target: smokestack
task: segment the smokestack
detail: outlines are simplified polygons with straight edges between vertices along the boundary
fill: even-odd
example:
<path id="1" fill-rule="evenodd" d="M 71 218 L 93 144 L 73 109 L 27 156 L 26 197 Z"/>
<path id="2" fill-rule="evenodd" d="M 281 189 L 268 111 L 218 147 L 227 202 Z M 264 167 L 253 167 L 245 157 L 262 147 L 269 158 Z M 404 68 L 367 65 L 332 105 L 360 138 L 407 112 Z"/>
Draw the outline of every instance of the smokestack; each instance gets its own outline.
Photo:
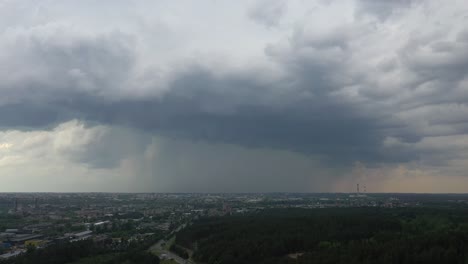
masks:
<path id="1" fill-rule="evenodd" d="M 357 192 L 359 195 L 360 190 L 359 192 L 359 182 L 357 185 Z"/>

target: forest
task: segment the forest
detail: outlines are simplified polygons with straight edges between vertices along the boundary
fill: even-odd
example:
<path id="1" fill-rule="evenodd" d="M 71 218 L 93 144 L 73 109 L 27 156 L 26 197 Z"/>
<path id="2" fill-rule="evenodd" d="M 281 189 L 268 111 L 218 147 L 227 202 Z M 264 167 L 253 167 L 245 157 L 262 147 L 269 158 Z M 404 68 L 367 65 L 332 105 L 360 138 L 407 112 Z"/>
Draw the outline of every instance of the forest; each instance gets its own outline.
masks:
<path id="1" fill-rule="evenodd" d="M 250 215 L 200 219 L 187 228 L 179 232 L 176 237 L 176 244 L 180 246 L 194 251 L 192 258 L 196 261 L 209 264 L 220 263 L 228 264 L 259 263 L 291 264 L 304 263 L 409 263 L 468 263 L 468 209 L 404 208 L 391 209 L 377 208 L 331 208 L 329 209 L 281 209 L 269 210 Z"/>
<path id="2" fill-rule="evenodd" d="M 159 263 L 159 258 L 146 250 L 160 238 L 156 236 L 145 241 L 131 243 L 123 250 L 111 250 L 107 244 L 93 242 L 92 240 L 86 240 L 74 242 L 69 242 L 57 244 L 41 249 L 37 249 L 33 247 L 29 247 L 26 253 L 14 258 L 0 260 L 0 264 L 64 264 L 62 263 L 76 264 L 155 264 Z"/>

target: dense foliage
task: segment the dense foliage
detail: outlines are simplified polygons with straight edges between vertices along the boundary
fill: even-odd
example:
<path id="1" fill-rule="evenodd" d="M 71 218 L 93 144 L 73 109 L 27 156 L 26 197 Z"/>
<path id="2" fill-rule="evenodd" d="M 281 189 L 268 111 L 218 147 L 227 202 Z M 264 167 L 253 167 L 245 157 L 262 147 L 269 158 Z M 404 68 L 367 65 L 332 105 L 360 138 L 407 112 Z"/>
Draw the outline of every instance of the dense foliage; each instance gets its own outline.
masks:
<path id="1" fill-rule="evenodd" d="M 0 264 L 58 264 L 69 263 L 81 260 L 84 258 L 87 260 L 78 263 L 109 264 L 118 264 L 122 263 L 131 264 L 159 263 L 159 258 L 146 250 L 160 238 L 157 235 L 144 241 L 134 242 L 130 243 L 124 250 L 115 250 L 108 246 L 102 243 L 97 244 L 91 240 L 84 240 L 71 243 L 69 242 L 52 245 L 42 249 L 28 248 L 26 253 L 14 258 L 0 260 Z M 106 256 L 102 259 L 100 256 Z"/>
<path id="2" fill-rule="evenodd" d="M 189 258 L 189 254 L 188 253 L 185 249 L 178 245 L 174 244 L 170 246 L 170 251 L 174 252 L 175 254 L 185 259 L 187 259 Z"/>
<path id="3" fill-rule="evenodd" d="M 464 209 L 390 209 L 368 208 L 337 208 L 333 209 L 301 210 L 297 209 L 266 211 L 256 215 L 202 219 L 177 234 L 176 244 L 195 250 L 193 258 L 204 263 L 234 263 L 238 264 L 247 263 L 402 263 L 468 263 L 468 229 L 468 211 Z"/>
<path id="4" fill-rule="evenodd" d="M 12 263 L 25 264 L 33 263 L 37 264 L 46 263 L 65 263 L 77 260 L 83 257 L 103 253 L 104 249 L 100 247 L 95 246 L 95 244 L 91 242 L 87 241 L 80 241 L 73 243 L 65 243 L 59 244 L 42 249 L 28 248 L 26 253 L 18 257 L 0 261 L 1 264 L 8 264 Z"/>

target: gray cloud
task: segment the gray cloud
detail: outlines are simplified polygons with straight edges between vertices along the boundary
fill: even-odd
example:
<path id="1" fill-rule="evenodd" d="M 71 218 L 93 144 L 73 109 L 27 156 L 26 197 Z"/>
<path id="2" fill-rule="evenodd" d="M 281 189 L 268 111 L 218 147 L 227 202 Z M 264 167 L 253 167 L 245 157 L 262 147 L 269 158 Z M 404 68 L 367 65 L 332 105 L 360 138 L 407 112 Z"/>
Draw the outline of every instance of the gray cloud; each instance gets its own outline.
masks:
<path id="1" fill-rule="evenodd" d="M 371 14 L 377 16 L 381 20 L 385 20 L 393 14 L 393 13 L 409 7 L 417 1 L 413 0 L 394 0 L 390 1 L 382 0 L 359 0 L 357 6 L 356 14 L 360 15 L 368 13 L 366 14 Z"/>
<path id="2" fill-rule="evenodd" d="M 272 27 L 277 26 L 280 22 L 281 18 L 287 10 L 287 2 L 283 0 L 275 0 L 273 1 L 260 1 L 250 8 L 248 12 L 248 16 L 252 19 L 259 22 L 267 27 Z"/>
<path id="3" fill-rule="evenodd" d="M 49 24 L 30 29 L 19 29 L 7 31 L 4 35 L 2 61 L 9 61 L 9 68 L 2 72 L 2 76 L 5 80 L 2 84 L 2 88 L 14 90 L 23 96 L 27 92 L 36 89 L 43 93 L 49 89 L 55 91 L 67 90 L 63 92 L 78 91 L 94 92 L 99 96 L 99 90 L 111 87 L 118 88 L 119 83 L 129 78 L 133 57 L 130 36 L 118 32 L 98 35 L 88 35 L 79 31 L 74 32 L 71 26 Z"/>
<path id="4" fill-rule="evenodd" d="M 73 102 L 59 101 L 51 105 L 10 105 L 1 107 L 5 115 L 2 121 L 5 124 L 28 126 L 46 126 L 52 123 L 64 121 L 68 118 L 80 118 L 89 121 L 112 125 L 133 127 L 139 129 L 172 137 L 177 137 L 216 142 L 225 142 L 254 147 L 263 147 L 284 148 L 311 154 L 320 154 L 340 161 L 351 161 L 355 159 L 378 159 L 376 149 L 381 139 L 374 118 L 360 113 L 351 105 L 338 101 L 321 91 L 324 87 L 317 86 L 318 96 L 301 98 L 293 93 L 289 99 L 290 103 L 278 105 L 264 100 L 263 94 L 269 90 L 265 87 L 257 86 L 250 80 L 241 79 L 217 80 L 208 72 L 197 69 L 174 80 L 171 90 L 160 98 L 147 100 L 129 100 L 109 101 L 88 96 L 73 96 Z M 307 91 L 308 87 L 301 86 L 294 89 Z M 14 113 L 15 118 L 9 121 L 10 113 Z M 91 147 L 91 152 L 101 152 Z M 108 137 L 109 142 L 115 140 Z M 311 94 L 315 92 L 312 86 Z M 19 116 L 21 121 L 17 124 Z"/>
<path id="5" fill-rule="evenodd" d="M 339 168 L 361 161 L 372 166 L 382 164 L 422 162 L 428 166 L 444 165 L 463 157 L 463 151 L 453 146 L 448 148 L 436 142 L 467 135 L 466 105 L 468 101 L 468 35 L 465 27 L 467 18 L 458 10 L 467 10 L 466 4 L 438 6 L 437 1 L 422 4 L 411 1 L 356 1 L 354 8 L 348 8 L 348 4 L 334 2 L 316 9 L 312 6 L 302 13 L 293 8 L 287 12 L 284 2 L 262 3 L 238 9 L 271 28 L 284 18 L 286 29 L 245 32 L 250 36 L 261 36 L 236 49 L 221 40 L 232 36 L 224 33 L 242 22 L 229 20 L 219 37 L 200 42 L 190 32 L 185 40 L 181 33 L 190 22 L 182 22 L 173 17 L 163 17 L 164 32 L 174 30 L 167 39 L 159 31 L 151 36 L 151 42 L 160 39 L 166 44 L 151 49 L 145 32 L 118 26 L 93 31 L 81 28 L 72 23 L 50 21 L 33 26 L 14 26 L 2 31 L 0 39 L 0 62 L 3 66 L 0 71 L 0 126 L 4 129 L 20 128 L 24 130 L 51 129 L 58 124 L 74 119 L 82 120 L 89 125 L 102 124 L 123 132 L 107 132 L 79 148 L 64 150 L 64 154 L 74 161 L 88 164 L 91 168 L 111 168 L 119 166 L 129 156 L 143 152 L 152 135 L 216 144 L 232 144 L 247 147 L 292 151 L 320 158 L 327 166 Z M 129 138 L 128 133 L 142 138 L 115 146 L 123 138 Z M 199 34 L 204 34 L 212 24 L 203 21 Z M 322 19 L 340 12 L 346 13 L 332 21 Z M 171 51 L 170 39 L 179 39 Z M 380 19 L 371 19 L 361 14 L 372 14 Z M 145 20 L 145 29 L 150 31 L 149 22 Z M 441 18 L 448 18 L 449 22 L 441 23 Z M 187 42 L 194 46 L 180 46 Z M 400 10 L 397 17 L 391 15 Z M 215 21 L 220 17 L 209 17 Z"/>

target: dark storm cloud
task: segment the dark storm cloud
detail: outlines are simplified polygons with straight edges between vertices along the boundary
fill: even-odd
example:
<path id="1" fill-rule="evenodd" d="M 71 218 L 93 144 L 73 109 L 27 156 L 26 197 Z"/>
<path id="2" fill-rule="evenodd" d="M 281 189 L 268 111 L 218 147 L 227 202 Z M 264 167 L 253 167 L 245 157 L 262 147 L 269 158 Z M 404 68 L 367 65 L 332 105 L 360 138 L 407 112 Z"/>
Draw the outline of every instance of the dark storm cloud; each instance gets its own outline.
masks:
<path id="1" fill-rule="evenodd" d="M 0 125 L 5 128 L 19 127 L 32 129 L 48 126 L 75 118 L 86 121 L 130 128 L 171 137 L 236 144 L 246 146 L 286 149 L 320 156 L 333 163 L 348 164 L 358 159 L 369 163 L 418 160 L 423 151 L 435 151 L 429 147 L 422 150 L 411 144 L 421 142 L 426 136 L 442 136 L 466 134 L 466 126 L 460 125 L 467 121 L 461 116 L 456 117 L 451 113 L 460 111 L 449 107 L 454 104 L 466 104 L 468 97 L 466 90 L 468 51 L 466 31 L 456 29 L 456 38 L 448 38 L 445 34 L 409 32 L 400 43 L 372 38 L 373 34 L 381 34 L 374 24 L 369 25 L 359 21 L 322 30 L 311 30 L 302 25 L 297 26 L 284 42 L 267 45 L 264 56 L 268 62 L 281 69 L 282 77 L 270 76 L 276 81 L 264 81 L 262 72 L 254 67 L 241 71 L 229 66 L 229 62 L 215 67 L 201 61 L 182 63 L 183 67 L 173 66 L 167 87 L 158 93 L 141 90 L 139 85 L 152 88 L 159 84 L 140 84 L 141 76 L 135 76 L 139 56 L 132 36 L 121 33 L 87 35 L 60 29 L 40 29 L 14 34 L 14 40 L 5 46 L 13 52 L 2 57 L 5 63 L 11 59 L 11 66 L 0 73 L 4 81 L 0 86 L 3 97 L 0 101 Z M 412 4 L 407 1 L 360 1 L 359 10 L 377 15 L 383 24 L 396 8 L 409 8 Z M 82 161 L 91 160 L 95 167 L 113 167 L 122 155 L 104 155 L 114 140 L 110 139 L 102 147 L 89 145 L 90 153 L 76 153 L 76 159 Z M 434 159 L 442 160 L 451 149 L 439 149 Z M 378 52 L 366 54 L 377 45 L 386 46 Z M 268 25 L 273 25 L 279 21 L 263 17 Z M 442 104 L 442 109 L 428 107 Z M 453 117 L 448 123 L 444 115 Z M 159 73 L 150 71 L 146 76 Z"/>
<path id="2" fill-rule="evenodd" d="M 369 159 L 376 156 L 375 149 L 380 139 L 372 118 L 361 116 L 353 106 L 333 99 L 328 93 L 337 87 L 327 79 L 336 74 L 343 51 L 336 55 L 332 50 L 327 58 L 320 57 L 328 48 L 326 39 L 313 41 L 309 39 L 305 45 L 300 36 L 295 38 L 296 46 L 314 45 L 321 49 L 308 58 L 301 58 L 300 51 L 293 50 L 291 54 L 271 54 L 290 65 L 294 78 L 292 86 L 288 79 L 269 88 L 257 80 L 256 73 L 234 74 L 222 78 L 215 76 L 215 70 L 195 64 L 178 73 L 171 83 L 168 91 L 161 96 L 147 99 L 121 98 L 113 100 L 107 92 L 111 89 L 118 88 L 132 67 L 133 55 L 119 34 L 104 37 L 77 39 L 70 45 L 60 45 L 60 36 L 55 35 L 37 44 L 34 36 L 27 39 L 29 48 L 25 53 L 32 56 L 37 64 L 48 65 L 46 78 L 23 79 L 16 89 L 11 96 L 22 99 L 22 103 L 11 104 L 7 103 L 0 106 L 0 121 L 4 127 L 44 127 L 74 118 L 107 124 L 128 126 L 169 136 L 239 144 L 247 146 L 285 148 L 306 153 L 319 154 L 345 160 L 350 158 Z M 69 76 L 70 68 L 82 73 L 81 83 L 72 82 L 74 76 Z M 331 46 L 344 46 L 344 39 L 334 36 Z M 291 91 L 280 96 L 274 89 L 282 91 L 283 85 L 290 85 Z M 38 97 L 26 93 L 31 88 L 38 92 Z M 90 160 L 97 160 L 95 155 L 89 155 Z M 104 159 L 103 164 L 112 164 Z"/>
<path id="3" fill-rule="evenodd" d="M 145 133 L 140 133 L 124 127 L 120 127 L 119 129 L 108 129 L 96 134 L 94 138 L 79 148 L 68 149 L 62 152 L 62 154 L 66 155 L 73 161 L 80 162 L 88 165 L 88 167 L 95 168 L 113 168 L 118 167 L 121 161 L 126 158 L 140 154 L 151 140 L 150 136 Z M 137 137 L 131 137 L 137 135 Z"/>
<path id="4" fill-rule="evenodd" d="M 295 102 L 284 105 L 259 104 L 269 88 L 259 86 L 250 79 L 238 79 L 218 80 L 209 73 L 196 67 L 192 72 L 187 72 L 175 79 L 169 92 L 158 98 L 147 100 L 129 100 L 109 101 L 104 98 L 74 95 L 68 100 L 58 97 L 48 104 L 36 105 L 27 104 L 2 106 L 0 116 L 2 124 L 31 127 L 45 126 L 75 118 L 106 124 L 132 127 L 172 137 L 178 137 L 215 142 L 224 142 L 256 147 L 284 148 L 305 153 L 322 155 L 341 161 L 351 161 L 355 159 L 373 160 L 378 158 L 377 149 L 381 138 L 376 127 L 376 120 L 360 114 L 350 105 L 335 101 L 324 92 L 324 87 L 317 82 L 308 87 L 299 87 L 294 89 L 309 90 L 318 95 L 311 98 L 301 98 L 293 93 L 288 95 L 295 98 L 283 98 Z M 107 160 L 113 157 L 91 147 L 93 155 L 86 155 L 86 159 L 93 160 L 103 164 L 113 164 Z"/>

